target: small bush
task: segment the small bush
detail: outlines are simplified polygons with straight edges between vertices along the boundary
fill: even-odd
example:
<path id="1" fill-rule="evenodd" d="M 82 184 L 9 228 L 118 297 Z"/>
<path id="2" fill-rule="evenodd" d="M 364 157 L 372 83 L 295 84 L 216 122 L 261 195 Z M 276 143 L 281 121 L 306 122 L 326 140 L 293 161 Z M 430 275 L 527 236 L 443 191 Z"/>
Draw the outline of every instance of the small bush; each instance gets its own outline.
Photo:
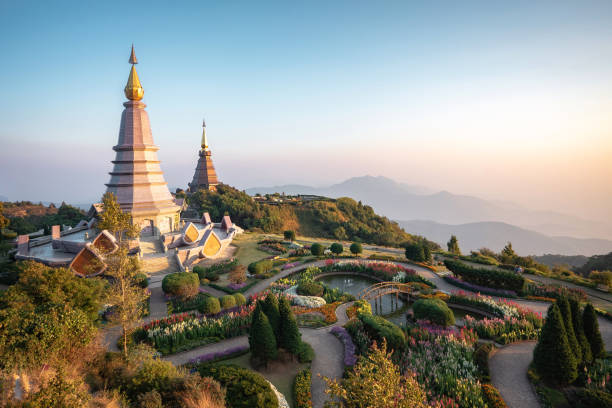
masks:
<path id="1" fill-rule="evenodd" d="M 324 289 L 322 285 L 315 282 L 303 282 L 298 285 L 297 293 L 304 296 L 322 296 Z"/>
<path id="2" fill-rule="evenodd" d="M 482 391 L 486 401 L 489 408 L 508 408 L 505 402 L 496 388 L 490 384 L 482 384 Z"/>
<path id="3" fill-rule="evenodd" d="M 295 404 L 296 408 L 312 408 L 311 393 L 310 389 L 311 387 L 311 372 L 308 368 L 298 373 L 295 378 L 293 388 L 293 392 Z"/>
<path id="4" fill-rule="evenodd" d="M 577 390 L 569 395 L 570 401 L 573 407 L 580 408 L 608 408 L 612 407 L 612 395 L 602 391 L 582 388 Z"/>
<path id="5" fill-rule="evenodd" d="M 398 326 L 379 316 L 364 313 L 357 315 L 363 324 L 365 331 L 375 340 L 381 343 L 383 339 L 386 339 L 389 348 L 397 351 L 402 350 L 405 344 L 405 336 L 402 330 Z"/>
<path id="6" fill-rule="evenodd" d="M 231 308 L 236 306 L 236 300 L 233 295 L 226 295 L 222 297 L 221 296 L 220 302 L 221 308 L 226 309 Z"/>
<path id="7" fill-rule="evenodd" d="M 331 243 L 330 250 L 331 252 L 337 255 L 341 254 L 344 250 L 343 245 L 339 243 L 333 243 L 332 245 Z"/>
<path id="8" fill-rule="evenodd" d="M 267 259 L 249 264 L 248 269 L 248 270 L 251 274 L 258 275 L 267 272 L 273 268 L 273 264 L 272 260 Z"/>
<path id="9" fill-rule="evenodd" d="M 291 230 L 287 230 L 285 231 L 284 232 L 284 239 L 290 241 L 294 241 L 296 237 L 296 235 L 295 231 Z"/>
<path id="10" fill-rule="evenodd" d="M 480 378 L 482 382 L 490 382 L 490 374 L 488 362 L 489 356 L 491 351 L 493 347 L 491 343 L 485 343 L 476 348 L 473 358 L 475 362 L 479 369 L 480 374 Z"/>
<path id="11" fill-rule="evenodd" d="M 259 373 L 233 365 L 225 365 L 203 364 L 198 367 L 199 374 L 203 377 L 211 377 L 217 381 L 226 388 L 226 403 L 228 407 L 237 408 L 277 408 L 278 402 L 276 395 L 272 390 L 268 382 Z"/>
<path id="12" fill-rule="evenodd" d="M 363 251 L 362 245 L 360 243 L 354 242 L 356 243 L 351 244 L 350 248 L 349 248 L 351 253 L 355 255 L 362 253 Z"/>
<path id="13" fill-rule="evenodd" d="M 162 288 L 164 292 L 170 295 L 186 298 L 193 296 L 198 293 L 200 280 L 197 273 L 180 272 L 178 273 L 173 273 L 165 276 L 162 282 Z"/>
<path id="14" fill-rule="evenodd" d="M 246 299 L 244 295 L 240 293 L 236 293 L 232 295 L 234 297 L 236 305 L 239 306 L 245 305 L 246 303 Z"/>
<path id="15" fill-rule="evenodd" d="M 314 359 L 315 353 L 312 347 L 308 343 L 304 342 L 303 341 L 300 345 L 297 356 L 300 363 L 310 363 Z"/>
<path id="16" fill-rule="evenodd" d="M 311 250 L 312 255 L 316 256 L 320 256 L 323 255 L 324 251 L 325 248 L 320 244 L 319 243 L 315 243 L 311 245 L 310 252 Z"/>
<path id="17" fill-rule="evenodd" d="M 134 281 L 139 287 L 143 288 L 147 288 L 148 286 L 148 278 L 146 274 L 141 272 L 139 273 L 138 273 L 133 277 Z"/>
<path id="18" fill-rule="evenodd" d="M 454 315 L 452 311 L 445 302 L 439 299 L 434 298 L 430 299 L 421 299 L 416 301 L 413 305 L 413 309 L 415 318 L 427 320 L 435 324 L 446 327 L 455 323 Z"/>
<path id="19" fill-rule="evenodd" d="M 206 298 L 200 308 L 198 308 L 199 312 L 203 314 L 216 314 L 220 312 L 221 308 L 219 300 L 215 297 L 210 296 Z"/>

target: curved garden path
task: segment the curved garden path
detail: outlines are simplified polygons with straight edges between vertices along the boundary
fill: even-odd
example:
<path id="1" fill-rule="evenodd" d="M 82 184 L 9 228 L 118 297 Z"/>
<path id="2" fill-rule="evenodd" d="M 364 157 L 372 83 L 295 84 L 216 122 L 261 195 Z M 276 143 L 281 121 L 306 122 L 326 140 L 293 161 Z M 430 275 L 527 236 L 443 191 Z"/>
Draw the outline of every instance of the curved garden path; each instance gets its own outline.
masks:
<path id="1" fill-rule="evenodd" d="M 312 378 L 311 393 L 314 408 L 323 407 L 327 398 L 325 391 L 327 387 L 322 377 L 336 378 L 342 377 L 344 367 L 343 363 L 344 353 L 342 343 L 330 332 L 332 327 L 344 325 L 347 321 L 346 310 L 353 302 L 340 305 L 336 310 L 337 323 L 319 329 L 301 328 L 302 339 L 311 345 L 315 351 L 315 356 L 311 364 Z M 181 365 L 207 353 L 218 352 L 237 346 L 248 346 L 248 336 L 240 336 L 176 354 L 164 357 L 165 360 L 170 361 L 175 365 Z M 266 376 L 265 372 L 261 375 Z"/>
<path id="2" fill-rule="evenodd" d="M 491 377 L 491 382 L 499 391 L 509 408 L 539 408 L 540 404 L 531 384 L 527 377 L 528 368 L 532 360 L 533 349 L 535 348 L 536 341 L 526 341 L 511 344 L 500 349 L 493 353 L 489 360 L 489 366 Z"/>

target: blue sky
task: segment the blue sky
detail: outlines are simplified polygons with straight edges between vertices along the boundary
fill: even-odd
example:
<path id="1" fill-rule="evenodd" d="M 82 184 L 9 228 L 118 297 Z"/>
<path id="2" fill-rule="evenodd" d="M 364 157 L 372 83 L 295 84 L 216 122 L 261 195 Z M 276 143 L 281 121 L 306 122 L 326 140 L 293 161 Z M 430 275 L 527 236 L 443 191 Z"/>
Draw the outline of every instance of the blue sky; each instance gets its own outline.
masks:
<path id="1" fill-rule="evenodd" d="M 532 208 L 545 208 L 608 219 L 612 202 L 612 163 L 612 1 L 467 2 L 176 2 L 0 2 L 0 142 L 0 194 L 13 199 L 91 201 L 102 194 L 111 166 L 129 68 L 127 61 L 132 41 L 140 63 L 137 67 L 144 89 L 155 140 L 169 186 L 182 188 L 191 179 L 197 156 L 201 118 L 206 116 L 213 158 L 222 181 L 241 187 L 295 183 L 322 185 L 365 174 L 382 175 L 413 184 L 517 202 Z"/>

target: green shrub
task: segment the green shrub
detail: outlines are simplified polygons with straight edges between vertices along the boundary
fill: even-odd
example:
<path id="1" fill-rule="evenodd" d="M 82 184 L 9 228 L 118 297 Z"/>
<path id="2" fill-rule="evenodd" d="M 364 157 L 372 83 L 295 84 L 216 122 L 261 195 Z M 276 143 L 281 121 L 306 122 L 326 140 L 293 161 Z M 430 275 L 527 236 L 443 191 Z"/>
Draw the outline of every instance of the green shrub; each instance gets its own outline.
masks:
<path id="1" fill-rule="evenodd" d="M 322 285 L 318 283 L 314 282 L 301 282 L 297 288 L 297 294 L 305 296 L 322 296 L 324 289 Z"/>
<path id="2" fill-rule="evenodd" d="M 515 273 L 499 270 L 494 270 L 475 268 L 457 261 L 446 259 L 444 262 L 445 266 L 456 275 L 460 276 L 464 280 L 474 284 L 491 288 L 511 290 L 518 293 L 522 293 L 525 288 L 526 281 L 524 277 Z"/>
<path id="3" fill-rule="evenodd" d="M 209 297 L 209 295 L 203 293 L 199 293 L 192 297 L 187 299 L 177 298 L 171 300 L 170 305 L 172 308 L 171 313 L 177 313 L 184 312 L 194 310 L 200 310 L 205 306 L 203 306 Z"/>
<path id="4" fill-rule="evenodd" d="M 296 408 L 312 408 L 311 393 L 311 373 L 310 369 L 304 369 L 296 375 L 293 386 L 293 393 L 295 405 Z"/>
<path id="5" fill-rule="evenodd" d="M 567 298 L 563 297 L 556 302 L 562 315 L 564 326 L 568 340 L 570 348 L 574 354 L 577 363 L 579 363 L 583 360 L 581 347 L 577 339 L 576 335 L 574 331 L 573 319 L 570 305 Z"/>
<path id="6" fill-rule="evenodd" d="M 591 351 L 591 356 L 593 360 L 605 356 L 605 349 L 600 330 L 596 314 L 592 304 L 588 303 L 585 307 L 583 313 L 583 327 L 585 335 L 589 343 Z"/>
<path id="7" fill-rule="evenodd" d="M 236 301 L 233 295 L 223 295 L 220 300 L 220 304 L 223 309 L 226 309 L 231 308 L 236 306 Z"/>
<path id="8" fill-rule="evenodd" d="M 259 261 L 255 262 L 254 262 L 248 265 L 248 270 L 251 274 L 258 275 L 265 273 L 272 269 L 274 266 L 273 262 L 274 261 L 267 259 Z"/>
<path id="9" fill-rule="evenodd" d="M 426 261 L 425 249 L 423 244 L 418 243 L 408 244 L 405 248 L 405 255 L 407 259 L 417 262 L 422 262 Z"/>
<path id="10" fill-rule="evenodd" d="M 358 243 L 356 242 L 351 244 L 350 248 L 349 248 L 351 253 L 355 255 L 360 254 L 364 251 L 363 250 L 361 243 Z"/>
<path id="11" fill-rule="evenodd" d="M 206 297 L 201 305 L 198 309 L 199 312 L 203 314 L 216 314 L 220 312 L 221 308 L 220 303 L 218 298 L 210 296 Z"/>
<path id="12" fill-rule="evenodd" d="M 276 338 L 272 327 L 266 315 L 263 311 L 262 303 L 259 301 L 253 313 L 253 318 L 249 333 L 249 343 L 252 359 L 257 363 L 262 363 L 267 365 L 268 362 L 277 358 L 278 354 Z"/>
<path id="13" fill-rule="evenodd" d="M 246 299 L 244 295 L 240 293 L 234 293 L 233 296 L 235 300 L 236 305 L 238 306 L 242 306 L 246 304 Z"/>
<path id="14" fill-rule="evenodd" d="M 490 382 L 490 374 L 488 361 L 490 353 L 494 346 L 490 343 L 484 343 L 477 347 L 474 352 L 473 358 L 475 363 L 479 369 L 480 377 L 481 382 Z"/>
<path id="15" fill-rule="evenodd" d="M 379 316 L 368 314 L 359 314 L 358 316 L 364 326 L 365 331 L 375 340 L 381 343 L 383 339 L 386 339 L 389 348 L 397 351 L 402 350 L 405 344 L 405 336 L 402 330 L 398 326 L 387 320 Z"/>
<path id="16" fill-rule="evenodd" d="M 416 319 L 420 319 L 427 320 L 435 324 L 446 327 L 455 323 L 454 315 L 452 311 L 442 299 L 433 299 L 421 299 L 416 301 L 413 306 L 414 315 Z"/>
<path id="17" fill-rule="evenodd" d="M 181 272 L 166 275 L 163 279 L 162 284 L 162 288 L 165 293 L 171 295 L 186 298 L 196 295 L 199 289 L 199 276 L 195 273 Z"/>
<path id="18" fill-rule="evenodd" d="M 337 255 L 341 254 L 344 250 L 343 245 L 339 243 L 333 243 L 332 245 L 331 243 L 330 250 L 331 252 Z"/>
<path id="19" fill-rule="evenodd" d="M 309 344 L 305 342 L 301 342 L 297 356 L 300 363 L 310 363 L 314 359 L 315 353 L 313 349 Z"/>
<path id="20" fill-rule="evenodd" d="M 294 241 L 296 237 L 296 235 L 295 231 L 291 230 L 287 230 L 285 231 L 284 232 L 284 239 L 290 241 Z"/>
<path id="21" fill-rule="evenodd" d="M 233 365 L 224 365 L 202 364 L 198 367 L 198 371 L 202 377 L 211 377 L 217 381 L 226 388 L 226 403 L 229 408 L 277 408 L 278 402 L 276 395 L 272 390 L 268 382 L 259 373 Z"/>
<path id="22" fill-rule="evenodd" d="M 137 395 L 146 393 L 154 390 L 162 393 L 171 391 L 181 379 L 181 375 L 177 368 L 170 362 L 157 359 L 153 359 L 144 362 L 138 370 L 128 387 L 128 395 L 133 398 Z"/>
<path id="23" fill-rule="evenodd" d="M 310 250 L 313 256 L 319 256 L 323 255 L 325 249 L 322 245 L 318 243 L 314 243 L 313 245 L 312 243 Z"/>
<path id="24" fill-rule="evenodd" d="M 135 275 L 133 279 L 136 284 L 137 285 L 142 288 L 147 288 L 148 286 L 148 278 L 146 274 L 141 272 Z"/>

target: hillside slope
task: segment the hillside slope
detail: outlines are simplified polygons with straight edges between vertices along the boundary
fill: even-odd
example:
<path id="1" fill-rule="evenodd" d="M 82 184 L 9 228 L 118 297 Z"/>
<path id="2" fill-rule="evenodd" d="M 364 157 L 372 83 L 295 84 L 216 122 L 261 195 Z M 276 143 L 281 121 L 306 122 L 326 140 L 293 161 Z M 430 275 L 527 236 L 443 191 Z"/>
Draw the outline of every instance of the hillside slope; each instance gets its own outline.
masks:
<path id="1" fill-rule="evenodd" d="M 305 236 L 317 236 L 342 240 L 360 241 L 380 245 L 399 246 L 406 242 L 425 241 L 424 238 L 410 235 L 400 228 L 397 223 L 376 214 L 371 207 L 361 204 L 350 198 L 326 199 L 312 201 L 263 204 L 255 201 L 247 194 L 226 185 L 219 185 L 217 193 L 202 190 L 188 197 L 188 203 L 200 213 L 207 211 L 215 221 L 228 213 L 235 223 L 245 228 L 261 230 L 267 232 L 281 233 L 285 230 L 294 230 Z M 433 241 L 429 246 L 436 247 Z"/>
<path id="2" fill-rule="evenodd" d="M 549 236 L 501 222 L 483 222 L 454 225 L 442 224 L 429 221 L 399 221 L 399 225 L 403 227 L 407 232 L 422 235 L 445 247 L 450 235 L 456 235 L 461 249 L 466 252 L 484 247 L 487 247 L 495 251 L 500 251 L 507 242 L 512 242 L 515 251 L 521 255 L 537 255 L 554 253 L 564 255 L 584 255 L 588 256 L 596 254 L 606 253 L 612 250 L 612 241 L 600 239 L 583 239 L 567 237 L 553 237 Z"/>

